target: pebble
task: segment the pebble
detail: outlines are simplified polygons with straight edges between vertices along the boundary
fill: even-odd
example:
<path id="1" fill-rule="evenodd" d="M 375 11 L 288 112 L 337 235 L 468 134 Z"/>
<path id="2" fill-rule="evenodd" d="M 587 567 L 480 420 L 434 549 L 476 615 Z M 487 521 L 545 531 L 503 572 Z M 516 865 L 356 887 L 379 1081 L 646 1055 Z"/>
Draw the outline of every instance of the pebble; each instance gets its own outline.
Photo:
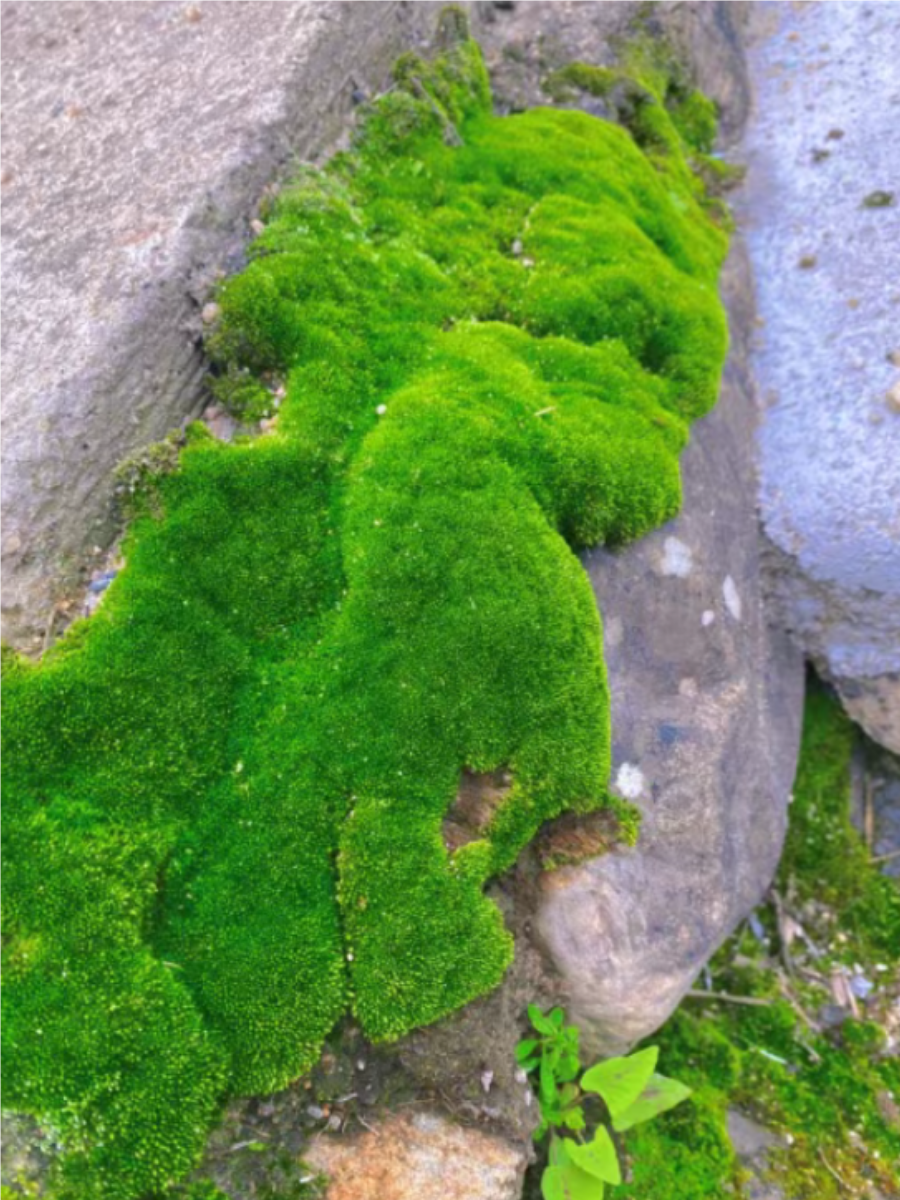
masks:
<path id="1" fill-rule="evenodd" d="M 888 408 L 894 412 L 900 414 L 900 381 L 898 381 L 886 392 L 886 399 Z"/>
<path id="2" fill-rule="evenodd" d="M 202 319 L 205 324 L 210 324 L 217 320 L 221 311 L 220 305 L 214 302 L 210 302 L 203 307 L 201 315 Z"/>
<path id="3" fill-rule="evenodd" d="M 105 591 L 116 576 L 117 571 L 111 571 L 95 574 L 88 586 L 88 591 L 95 594 Z"/>
<path id="4" fill-rule="evenodd" d="M 266 227 L 264 222 L 257 218 L 250 221 L 250 228 L 254 235 L 259 236 L 264 232 Z"/>

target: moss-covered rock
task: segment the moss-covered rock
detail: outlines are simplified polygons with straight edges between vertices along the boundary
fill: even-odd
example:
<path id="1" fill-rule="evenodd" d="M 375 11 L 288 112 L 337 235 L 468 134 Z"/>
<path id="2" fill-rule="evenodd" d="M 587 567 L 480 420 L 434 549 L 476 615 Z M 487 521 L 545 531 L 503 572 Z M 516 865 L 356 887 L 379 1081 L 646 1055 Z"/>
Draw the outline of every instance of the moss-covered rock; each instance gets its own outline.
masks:
<path id="1" fill-rule="evenodd" d="M 60 1192 L 123 1200 L 169 1185 L 195 1160 L 222 1094 L 276 1090 L 310 1068 L 335 1020 L 350 1005 L 371 1037 L 386 1040 L 445 1015 L 498 984 L 512 956 L 511 938 L 482 889 L 552 816 L 617 805 L 608 794 L 609 712 L 598 615 L 574 547 L 633 538 L 674 514 L 680 499 L 678 460 L 690 421 L 713 405 L 727 338 L 715 280 L 726 246 L 672 140 L 666 170 L 649 161 L 627 131 L 581 113 L 538 110 L 501 120 L 491 116 L 483 62 L 450 15 L 442 31 L 446 52 L 435 64 L 404 60 L 394 90 L 373 106 L 354 150 L 281 195 L 246 272 L 223 286 L 210 349 L 240 406 L 256 407 L 272 374 L 288 382 L 274 433 L 227 447 L 193 430 L 175 469 L 151 474 L 153 503 L 140 509 L 126 548 L 128 560 L 96 617 L 72 630 L 38 667 L 13 660 L 5 684 L 7 807 L 7 1101 L 52 1123 L 68 1148 Z M 441 825 L 465 768 L 511 770 L 515 783 L 482 836 L 448 854 Z"/>

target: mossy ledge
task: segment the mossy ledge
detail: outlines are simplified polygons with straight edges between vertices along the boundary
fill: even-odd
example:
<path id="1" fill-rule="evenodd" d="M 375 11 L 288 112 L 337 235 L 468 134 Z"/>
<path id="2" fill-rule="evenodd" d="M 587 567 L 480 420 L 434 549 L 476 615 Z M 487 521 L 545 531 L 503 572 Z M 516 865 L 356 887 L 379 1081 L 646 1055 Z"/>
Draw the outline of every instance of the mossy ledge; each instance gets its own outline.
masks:
<path id="1" fill-rule="evenodd" d="M 127 563 L 95 618 L 74 627 L 38 666 L 7 655 L 5 676 L 6 876 L 6 1103 L 39 1116 L 67 1147 L 55 1194 L 125 1200 L 161 1191 L 194 1164 L 223 1094 L 280 1089 L 311 1066 L 328 1031 L 348 1006 L 376 1041 L 436 1020 L 498 984 L 511 958 L 511 938 L 482 889 L 552 816 L 608 807 L 609 710 L 598 614 L 576 548 L 635 538 L 674 515 L 680 503 L 678 460 L 691 421 L 715 403 L 727 332 L 715 285 L 727 238 L 703 209 L 702 188 L 684 168 L 685 136 L 672 124 L 662 170 L 623 129 L 579 112 L 543 110 L 494 119 L 482 57 L 452 11 L 442 18 L 443 55 L 431 64 L 405 56 L 394 89 L 371 106 L 354 148 L 281 193 L 245 271 L 220 289 L 221 320 L 209 342 L 223 397 L 258 408 L 276 379 L 287 391 L 269 435 L 225 446 L 193 427 L 174 470 L 157 476 L 126 542 Z M 515 783 L 481 838 L 447 854 L 440 827 L 464 770 L 510 770 Z"/>

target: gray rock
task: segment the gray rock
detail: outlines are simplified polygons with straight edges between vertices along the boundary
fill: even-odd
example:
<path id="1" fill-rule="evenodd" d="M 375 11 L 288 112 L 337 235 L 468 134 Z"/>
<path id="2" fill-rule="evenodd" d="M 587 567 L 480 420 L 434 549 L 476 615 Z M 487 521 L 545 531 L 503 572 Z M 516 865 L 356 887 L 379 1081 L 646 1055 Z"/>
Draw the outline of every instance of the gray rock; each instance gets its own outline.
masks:
<path id="1" fill-rule="evenodd" d="M 745 1161 L 753 1160 L 775 1147 L 785 1145 L 783 1138 L 735 1109 L 729 1109 L 726 1115 L 728 1134 L 737 1157 Z"/>
<path id="2" fill-rule="evenodd" d="M 766 1178 L 769 1151 L 787 1144 L 785 1139 L 735 1109 L 729 1109 L 726 1115 L 727 1129 L 734 1151 L 748 1175 L 743 1184 L 742 1194 L 748 1200 L 784 1200 L 784 1192 Z"/>
<path id="3" fill-rule="evenodd" d="M 501 111 L 516 110 L 548 102 L 541 85 L 548 73 L 575 61 L 606 65 L 615 62 L 617 40 L 630 37 L 639 26 L 665 35 L 694 74 L 701 89 L 716 100 L 721 110 L 723 135 L 730 140 L 742 127 L 750 107 L 750 91 L 743 60 L 742 35 L 753 6 L 745 1 L 686 2 L 665 0 L 650 7 L 637 0 L 621 0 L 615 3 L 559 3 L 552 1 L 517 4 L 513 11 L 485 20 L 478 28 L 491 72 L 496 102 Z M 584 107 L 606 117 L 596 102 L 586 99 Z"/>
<path id="4" fill-rule="evenodd" d="M 4 533 L 2 547 L 4 633 L 22 646 L 41 642 L 53 602 L 61 598 L 113 539 L 111 472 L 133 450 L 157 439 L 203 408 L 203 360 L 198 347 L 202 308 L 217 273 L 239 267 L 263 190 L 286 162 L 322 153 L 346 129 L 355 91 L 382 87 L 394 57 L 434 30 L 437 3 L 173 3 L 3 2 L 3 467 Z"/>
<path id="5" fill-rule="evenodd" d="M 851 817 L 861 836 L 870 838 L 873 857 L 881 863 L 883 873 L 900 880 L 900 759 L 879 747 L 868 745 L 866 754 L 857 761 L 853 779 Z"/>
<path id="6" fill-rule="evenodd" d="M 738 243 L 722 280 L 732 319 L 732 350 L 718 407 L 696 425 L 682 463 L 684 506 L 677 520 L 616 554 L 600 549 L 585 558 L 603 617 L 605 650 L 612 696 L 613 787 L 640 807 L 644 819 L 638 846 L 546 875 L 536 927 L 562 977 L 570 1015 L 580 1024 L 588 1051 L 615 1052 L 651 1032 L 670 1014 L 709 956 L 760 899 L 774 874 L 781 848 L 798 746 L 803 683 L 802 659 L 785 636 L 768 628 L 761 590 L 752 456 L 754 409 L 745 361 L 752 310 L 747 259 Z"/>
<path id="7" fill-rule="evenodd" d="M 900 165 L 896 63 L 900 57 L 900 28 L 893 5 L 832 4 L 756 6 L 770 23 L 749 56 L 759 96 L 744 148 L 750 169 L 743 208 L 762 321 L 754 364 L 764 409 L 761 433 L 760 498 L 765 531 L 773 546 L 769 560 L 773 598 L 782 619 L 819 670 L 834 682 L 850 715 L 883 745 L 900 752 L 900 413 L 892 400 L 900 383 L 897 336 L 900 266 L 900 209 L 865 202 L 897 179 Z M 815 265 L 798 271 L 801 260 Z"/>

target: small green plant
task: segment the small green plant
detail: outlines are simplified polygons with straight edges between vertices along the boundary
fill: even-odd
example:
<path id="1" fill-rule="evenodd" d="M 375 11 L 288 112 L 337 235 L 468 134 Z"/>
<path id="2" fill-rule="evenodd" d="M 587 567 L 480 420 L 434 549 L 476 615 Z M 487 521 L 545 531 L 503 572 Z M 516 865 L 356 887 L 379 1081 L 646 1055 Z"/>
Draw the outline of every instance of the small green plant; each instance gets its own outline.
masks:
<path id="1" fill-rule="evenodd" d="M 541 1036 L 520 1041 L 515 1054 L 522 1070 L 535 1075 L 541 1121 L 533 1136 L 537 1142 L 550 1135 L 548 1162 L 541 1179 L 544 1200 L 601 1200 L 605 1183 L 622 1183 L 624 1152 L 619 1134 L 677 1105 L 691 1094 L 691 1089 L 677 1081 L 655 1073 L 659 1047 L 648 1047 L 630 1055 L 601 1061 L 581 1073 L 578 1027 L 565 1025 L 563 1009 L 555 1008 L 546 1014 L 533 1004 L 527 1009 L 533 1028 Z"/>

